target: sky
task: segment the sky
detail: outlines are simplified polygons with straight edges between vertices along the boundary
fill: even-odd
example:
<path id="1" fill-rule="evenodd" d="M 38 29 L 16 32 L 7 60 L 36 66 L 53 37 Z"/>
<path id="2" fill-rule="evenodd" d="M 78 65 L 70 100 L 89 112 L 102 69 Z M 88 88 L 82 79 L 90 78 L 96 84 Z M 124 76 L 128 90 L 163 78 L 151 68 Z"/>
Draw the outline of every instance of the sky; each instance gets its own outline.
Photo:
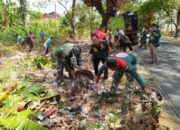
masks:
<path id="1" fill-rule="evenodd" d="M 55 12 L 55 6 L 56 8 L 56 12 L 61 15 L 63 15 L 65 11 L 64 7 L 62 7 L 62 6 L 57 3 L 59 2 L 55 2 L 55 0 L 53 1 L 54 0 L 50 0 L 52 1 L 48 3 L 43 2 L 43 3 L 39 5 L 43 5 L 43 9 L 42 7 L 37 7 L 31 4 L 34 3 L 38 3 L 35 1 L 40 1 L 38 0 L 28 0 L 28 1 L 30 4 L 29 8 L 33 10 L 43 12 L 41 13 L 46 13 Z M 70 0 L 66 3 L 62 3 L 67 7 L 65 8 L 70 9 L 71 5 L 71 0 Z"/>
<path id="2" fill-rule="evenodd" d="M 27 0 L 28 2 L 28 7 L 30 10 L 37 11 L 44 13 L 56 12 L 55 11 L 55 5 L 56 7 L 56 11 L 59 15 L 63 15 L 65 11 L 64 7 L 63 7 L 60 5 L 59 5 L 57 1 L 59 1 L 57 0 Z M 66 0 L 68 1 L 67 3 L 63 2 L 64 5 L 66 5 L 66 8 L 69 9 L 70 9 L 72 3 L 70 2 L 73 0 Z M 9 1 L 15 2 L 18 4 L 18 2 L 17 2 L 18 0 L 12 0 Z M 8 1 L 10 0 L 3 0 L 4 1 Z M 60 1 L 62 0 L 59 0 Z M 51 2 L 48 2 L 49 1 Z"/>

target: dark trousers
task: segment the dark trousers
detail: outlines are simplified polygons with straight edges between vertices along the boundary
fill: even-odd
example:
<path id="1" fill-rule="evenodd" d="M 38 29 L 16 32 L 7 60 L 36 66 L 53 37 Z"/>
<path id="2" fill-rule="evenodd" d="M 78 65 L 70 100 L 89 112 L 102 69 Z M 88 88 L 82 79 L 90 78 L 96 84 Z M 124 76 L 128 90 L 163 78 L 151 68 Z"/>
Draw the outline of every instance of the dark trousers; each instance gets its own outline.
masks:
<path id="1" fill-rule="evenodd" d="M 107 58 L 100 59 L 98 58 L 94 58 L 93 61 L 94 69 L 96 77 L 98 73 L 98 67 L 101 60 L 104 65 L 104 61 L 105 62 Z M 104 79 L 107 79 L 108 77 L 108 70 L 107 68 L 104 72 Z"/>
<path id="2" fill-rule="evenodd" d="M 141 38 L 141 43 L 140 48 L 145 47 L 145 49 L 147 49 L 146 40 L 146 39 Z"/>
<path id="3" fill-rule="evenodd" d="M 124 43 L 125 44 L 123 40 L 121 40 L 119 41 L 120 45 L 120 49 L 121 51 L 124 47 Z"/>
<path id="4" fill-rule="evenodd" d="M 33 48 L 33 43 L 28 43 L 29 45 L 29 52 L 31 52 Z"/>
<path id="5" fill-rule="evenodd" d="M 46 47 L 45 50 L 45 55 L 49 53 L 49 47 Z"/>
<path id="6" fill-rule="evenodd" d="M 128 47 L 130 51 L 133 51 L 133 47 L 132 49 L 131 43 L 126 42 L 125 44 L 124 42 L 123 51 L 124 52 L 126 52 L 126 48 Z"/>
<path id="7" fill-rule="evenodd" d="M 64 68 L 65 68 L 69 75 L 69 78 L 72 79 L 74 78 L 74 68 L 71 62 L 71 59 L 67 58 L 69 59 L 61 58 L 57 58 L 57 66 L 56 71 L 57 69 L 57 74 L 56 81 L 59 83 L 63 82 L 64 78 L 63 76 L 63 72 Z"/>

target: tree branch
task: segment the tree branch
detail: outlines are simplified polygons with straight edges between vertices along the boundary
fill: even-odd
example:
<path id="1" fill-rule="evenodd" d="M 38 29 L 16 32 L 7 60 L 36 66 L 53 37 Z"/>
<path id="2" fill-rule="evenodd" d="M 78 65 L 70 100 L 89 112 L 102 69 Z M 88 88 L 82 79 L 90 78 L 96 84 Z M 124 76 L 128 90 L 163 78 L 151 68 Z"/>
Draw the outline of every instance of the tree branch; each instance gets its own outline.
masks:
<path id="1" fill-rule="evenodd" d="M 174 25 L 177 26 L 177 25 L 171 16 L 169 12 L 171 12 L 167 10 L 164 4 L 163 3 L 163 8 L 167 15 L 171 20 Z"/>
<path id="2" fill-rule="evenodd" d="M 58 4 L 62 6 L 65 10 L 67 15 L 68 15 L 69 18 L 71 18 L 71 16 L 69 12 L 68 14 L 69 10 L 67 8 L 62 2 L 58 1 Z"/>
<path id="3" fill-rule="evenodd" d="M 86 5 L 93 7 L 95 7 L 98 12 L 101 16 L 103 16 L 105 12 L 105 8 L 104 10 L 102 2 L 101 0 L 83 0 Z"/>

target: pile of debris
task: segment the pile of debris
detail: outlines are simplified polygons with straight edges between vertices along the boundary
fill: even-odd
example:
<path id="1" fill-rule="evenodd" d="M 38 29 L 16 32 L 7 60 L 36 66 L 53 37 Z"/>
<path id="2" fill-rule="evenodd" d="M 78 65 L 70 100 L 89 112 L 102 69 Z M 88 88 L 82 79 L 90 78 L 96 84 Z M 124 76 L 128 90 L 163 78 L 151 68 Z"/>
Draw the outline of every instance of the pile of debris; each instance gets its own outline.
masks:
<path id="1" fill-rule="evenodd" d="M 76 78 L 72 80 L 65 78 L 63 85 L 59 86 L 55 83 L 54 69 L 52 66 L 51 60 L 48 60 L 43 57 L 34 57 L 38 59 L 34 59 L 30 58 L 26 60 L 24 59 L 25 64 L 15 65 L 19 68 L 22 67 L 23 72 L 20 72 L 17 78 L 19 78 L 19 83 L 16 89 L 8 93 L 10 95 L 8 97 L 3 99 L 0 117 L 0 127 L 7 129 L 25 128 L 29 124 L 33 125 L 35 130 L 42 130 L 46 129 L 53 130 L 62 130 L 75 129 L 84 130 L 88 129 L 99 130 L 118 129 L 123 130 L 153 130 L 159 127 L 158 118 L 159 120 L 159 108 L 158 104 L 151 103 L 151 100 L 144 102 L 139 93 L 134 93 L 133 97 L 125 99 L 123 92 L 125 88 L 117 89 L 117 96 L 113 100 L 109 100 L 108 94 L 110 87 L 112 79 L 108 79 L 108 80 L 101 83 L 99 89 L 95 88 L 93 70 L 88 71 L 84 69 L 76 71 Z M 16 118 L 19 120 L 12 126 L 10 120 Z M 83 55 L 87 55 L 87 51 L 83 51 Z M 30 127 L 26 130 L 33 130 Z M 85 62 L 85 59 L 82 61 Z M 109 74 L 112 75 L 112 72 Z"/>

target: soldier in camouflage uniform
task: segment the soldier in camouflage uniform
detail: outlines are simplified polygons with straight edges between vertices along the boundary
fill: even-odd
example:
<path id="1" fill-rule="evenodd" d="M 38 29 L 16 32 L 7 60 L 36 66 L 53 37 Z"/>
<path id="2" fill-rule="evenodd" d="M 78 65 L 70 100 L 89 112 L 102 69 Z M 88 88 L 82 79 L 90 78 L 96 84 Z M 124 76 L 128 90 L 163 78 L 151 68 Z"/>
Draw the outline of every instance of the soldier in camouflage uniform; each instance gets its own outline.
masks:
<path id="1" fill-rule="evenodd" d="M 56 51 L 55 55 L 57 67 L 56 70 L 57 68 L 57 75 L 56 80 L 58 84 L 62 83 L 64 78 L 63 77 L 63 72 L 64 68 L 65 68 L 69 75 L 70 79 L 73 79 L 74 77 L 74 67 L 72 63 L 71 59 L 73 56 L 73 54 L 76 58 L 77 66 L 80 66 L 81 60 L 81 48 L 78 46 L 74 44 L 70 43 L 66 43 L 66 44 L 60 46 Z"/>
<path id="2" fill-rule="evenodd" d="M 104 70 L 107 70 L 105 69 L 109 68 L 114 71 L 113 79 L 111 88 L 110 95 L 113 96 L 116 94 L 116 90 L 120 82 L 122 77 L 123 77 L 124 73 L 129 73 L 132 77 L 136 79 L 136 80 L 140 85 L 144 92 L 148 94 L 152 94 L 157 95 L 157 97 L 160 101 L 162 98 L 162 97 L 158 92 L 154 92 L 154 91 L 147 87 L 142 79 L 136 71 L 136 57 L 134 55 L 127 53 L 120 53 L 116 54 L 115 58 L 109 59 L 105 62 L 105 64 L 101 67 L 96 79 L 96 83 L 98 84 L 100 77 Z"/>

